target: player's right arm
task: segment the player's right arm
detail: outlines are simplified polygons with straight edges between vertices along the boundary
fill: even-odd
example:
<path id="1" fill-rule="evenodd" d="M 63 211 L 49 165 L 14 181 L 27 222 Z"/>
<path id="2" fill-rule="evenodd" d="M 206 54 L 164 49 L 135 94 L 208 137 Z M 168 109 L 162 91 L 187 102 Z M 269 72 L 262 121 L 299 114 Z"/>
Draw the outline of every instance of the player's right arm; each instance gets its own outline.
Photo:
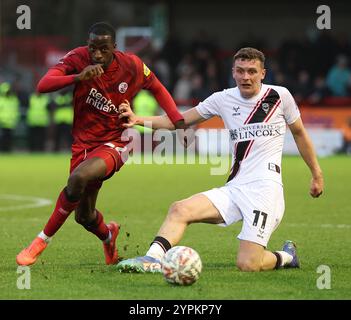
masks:
<path id="1" fill-rule="evenodd" d="M 77 82 L 84 81 L 100 76 L 105 72 L 100 64 L 91 65 L 87 65 L 88 59 L 87 55 L 86 48 L 81 47 L 72 50 L 65 55 L 57 64 L 48 70 L 48 71 L 39 82 L 37 86 L 37 92 L 44 93 L 58 90 L 71 85 Z"/>
<path id="2" fill-rule="evenodd" d="M 53 68 L 48 71 L 39 82 L 37 86 L 37 92 L 44 93 L 58 90 L 70 85 L 76 82 L 89 80 L 95 77 L 101 76 L 105 72 L 100 64 L 90 65 L 86 67 L 78 74 L 66 74 L 65 70 Z"/>
<path id="3" fill-rule="evenodd" d="M 139 125 L 147 127 L 154 129 L 161 129 L 176 130 L 174 125 L 167 115 L 160 116 L 156 116 L 144 117 L 135 115 L 130 106 L 129 102 L 126 99 L 123 103 L 119 105 L 119 110 L 120 114 L 119 118 L 125 118 L 129 121 L 123 124 L 124 127 L 129 128 L 135 125 Z M 184 118 L 185 126 L 187 127 L 194 124 L 207 120 L 202 117 L 196 109 L 197 108 L 192 108 L 181 114 Z"/>

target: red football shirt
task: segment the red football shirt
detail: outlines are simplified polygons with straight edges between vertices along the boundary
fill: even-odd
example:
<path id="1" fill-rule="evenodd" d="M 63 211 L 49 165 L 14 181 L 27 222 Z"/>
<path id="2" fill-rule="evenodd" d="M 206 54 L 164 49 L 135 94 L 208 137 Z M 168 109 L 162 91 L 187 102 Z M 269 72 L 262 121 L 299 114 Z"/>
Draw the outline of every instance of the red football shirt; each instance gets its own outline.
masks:
<path id="1" fill-rule="evenodd" d="M 117 107 L 126 99 L 131 102 L 133 98 L 142 88 L 146 89 L 152 85 L 154 81 L 158 81 L 156 77 L 137 56 L 130 54 L 126 54 L 119 51 L 115 51 L 113 61 L 101 76 L 90 80 L 75 83 L 74 96 L 74 117 L 72 133 L 73 137 L 73 147 L 76 151 L 100 145 L 110 141 L 121 142 L 121 135 L 125 128 L 121 126 L 122 120 L 118 119 Z M 66 74 L 78 74 L 87 66 L 92 64 L 87 47 L 79 47 L 66 54 L 54 68 L 61 70 Z"/>

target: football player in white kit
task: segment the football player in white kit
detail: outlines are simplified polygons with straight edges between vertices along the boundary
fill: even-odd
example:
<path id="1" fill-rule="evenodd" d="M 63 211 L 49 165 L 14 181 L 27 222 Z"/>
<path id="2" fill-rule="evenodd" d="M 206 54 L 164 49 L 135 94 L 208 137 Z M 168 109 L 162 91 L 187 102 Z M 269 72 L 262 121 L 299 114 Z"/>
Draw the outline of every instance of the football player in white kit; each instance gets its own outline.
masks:
<path id="1" fill-rule="evenodd" d="M 183 114 L 186 125 L 192 125 L 215 116 L 221 117 L 230 134 L 233 157 L 233 165 L 227 183 L 222 187 L 203 192 L 172 204 L 165 220 L 145 256 L 124 260 L 116 266 L 122 272 L 161 272 L 160 262 L 165 252 L 180 241 L 187 226 L 192 223 L 203 222 L 227 226 L 243 219 L 242 229 L 238 236 L 240 242 L 236 264 L 241 271 L 257 271 L 270 270 L 285 267 L 300 267 L 295 244 L 289 240 L 285 242 L 282 250 L 273 252 L 266 249 L 270 237 L 281 221 L 284 213 L 284 199 L 281 172 L 281 160 L 286 124 L 292 133 L 300 153 L 311 172 L 310 196 L 317 198 L 323 193 L 323 176 L 311 141 L 303 125 L 298 108 L 291 94 L 285 87 L 262 84 L 266 71 L 264 67 L 265 58 L 262 52 L 253 48 L 242 48 L 234 56 L 232 73 L 237 86 L 213 94 L 195 107 L 187 111 Z M 125 126 L 130 127 L 136 124 L 143 125 L 146 121 L 152 124 L 153 129 L 176 129 L 167 116 L 145 117 L 138 117 L 132 112 L 128 103 L 119 105 L 121 116 L 129 119 Z"/>

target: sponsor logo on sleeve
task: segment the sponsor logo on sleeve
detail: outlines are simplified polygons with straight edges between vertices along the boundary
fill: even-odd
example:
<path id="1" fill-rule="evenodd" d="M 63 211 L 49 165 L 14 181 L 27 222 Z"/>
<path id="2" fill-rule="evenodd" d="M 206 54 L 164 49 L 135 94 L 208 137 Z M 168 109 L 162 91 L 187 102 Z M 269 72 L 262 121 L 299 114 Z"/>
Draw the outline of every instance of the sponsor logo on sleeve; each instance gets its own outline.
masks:
<path id="1" fill-rule="evenodd" d="M 148 77 L 149 76 L 151 72 L 149 68 L 143 63 L 143 71 L 145 76 Z"/>

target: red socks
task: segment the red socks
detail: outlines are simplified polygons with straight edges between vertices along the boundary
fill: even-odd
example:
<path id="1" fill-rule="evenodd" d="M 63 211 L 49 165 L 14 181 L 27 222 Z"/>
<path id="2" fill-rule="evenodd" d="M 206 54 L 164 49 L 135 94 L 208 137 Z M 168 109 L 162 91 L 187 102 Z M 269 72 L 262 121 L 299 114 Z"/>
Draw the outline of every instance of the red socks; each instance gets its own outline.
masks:
<path id="1" fill-rule="evenodd" d="M 64 189 L 60 194 L 57 200 L 55 209 L 54 210 L 44 229 L 44 234 L 49 237 L 52 237 L 59 229 L 63 224 L 68 217 L 71 212 L 78 206 L 79 202 L 79 200 L 75 202 L 71 202 L 68 200 Z"/>
<path id="2" fill-rule="evenodd" d="M 69 201 L 66 194 L 64 189 L 60 194 L 56 203 L 56 206 L 43 231 L 47 237 L 52 237 L 60 228 L 66 220 L 72 211 L 75 210 L 79 203 L 79 200 L 74 202 Z M 107 226 L 104 221 L 103 216 L 99 211 L 95 209 L 96 213 L 96 219 L 89 225 L 84 226 L 86 230 L 90 231 L 98 237 L 102 241 L 106 240 L 109 236 L 109 230 Z"/>
<path id="3" fill-rule="evenodd" d="M 94 222 L 93 222 L 88 226 L 84 226 L 86 230 L 93 233 L 94 234 L 101 240 L 104 241 L 105 239 L 106 241 L 109 236 L 109 230 L 107 226 L 104 221 L 102 213 L 95 209 L 96 214 L 96 218 Z"/>

